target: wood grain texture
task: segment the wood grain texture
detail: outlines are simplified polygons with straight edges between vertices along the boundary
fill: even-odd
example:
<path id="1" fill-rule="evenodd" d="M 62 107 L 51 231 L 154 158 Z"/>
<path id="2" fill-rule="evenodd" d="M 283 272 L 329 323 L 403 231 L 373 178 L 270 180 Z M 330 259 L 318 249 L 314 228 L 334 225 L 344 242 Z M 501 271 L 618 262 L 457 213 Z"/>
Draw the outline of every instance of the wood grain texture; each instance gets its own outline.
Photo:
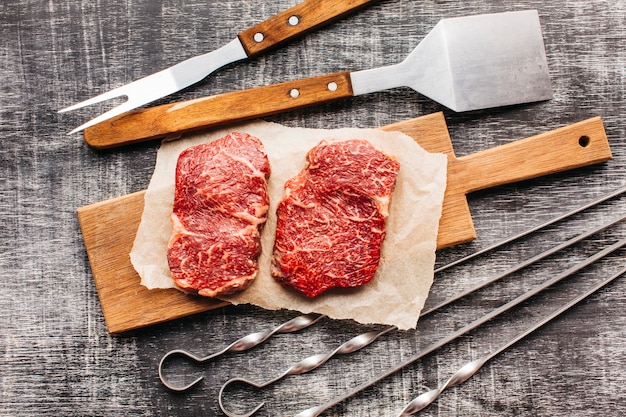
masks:
<path id="1" fill-rule="evenodd" d="M 117 336 L 108 333 L 77 217 L 77 208 L 138 192 L 148 187 L 158 145 L 149 141 L 118 150 L 94 151 L 79 137 L 65 134 L 109 106 L 105 105 L 61 115 L 56 110 L 224 45 L 247 28 L 297 4 L 299 0 L 233 0 L 218 2 L 191 0 L 119 0 L 80 2 L 65 0 L 16 0 L 0 3 L 0 130 L 0 267 L 4 285 L 0 297 L 0 416 L 196 416 L 223 416 L 216 402 L 220 384 L 235 375 L 264 380 L 311 354 L 329 351 L 358 333 L 374 328 L 345 321 L 324 320 L 297 334 L 279 335 L 247 353 L 232 354 L 198 368 L 185 363 L 172 364 L 171 372 L 182 380 L 204 374 L 204 383 L 186 394 L 172 394 L 161 386 L 156 371 L 161 356 L 171 348 L 187 348 L 199 354 L 215 352 L 250 332 L 273 328 L 296 314 L 288 311 L 270 312 L 248 306 L 228 306 Z M 613 0 L 521 0 L 516 2 L 383 0 L 255 59 L 225 67 L 205 81 L 154 104 L 164 104 L 336 72 L 346 68 L 357 70 L 383 66 L 404 57 L 441 18 L 524 9 L 539 10 L 555 98 L 545 102 L 460 114 L 449 111 L 409 89 L 396 89 L 266 117 L 271 121 L 298 128 L 381 127 L 443 110 L 457 159 L 598 116 L 602 118 L 614 158 L 609 162 L 470 193 L 467 198 L 477 236 L 474 241 L 438 251 L 438 267 L 581 205 L 624 185 L 626 178 L 626 3 Z M 550 324 L 498 356 L 466 383 L 443 394 L 422 416 L 550 416 L 625 416 L 626 354 L 626 278 L 621 278 Z M 326 401 L 381 373 L 440 338 L 626 235 L 624 221 L 615 226 L 421 320 L 418 332 L 390 332 L 362 351 L 336 358 L 309 374 L 293 376 L 257 393 L 245 391 L 228 398 L 231 407 L 243 406 L 244 397 L 262 397 L 268 402 L 258 416 L 289 415 Z M 620 251 L 484 326 L 326 412 L 323 416 L 392 417 L 415 395 L 443 383 L 461 365 L 486 353 L 623 265 L 626 254 Z M 622 196 L 436 276 L 428 303 L 446 298 L 567 239 L 626 214 L 626 200 Z"/>
<path id="2" fill-rule="evenodd" d="M 293 81 L 289 81 L 276 84 L 239 91 L 235 91 L 197 99 L 134 110 L 101 122 L 88 128 L 83 132 L 86 143 L 97 149 L 104 149 L 172 135 L 177 136 L 185 132 L 216 127 L 270 115 L 289 110 L 294 110 L 314 104 L 318 104 L 353 96 L 349 72 L 339 72 Z M 332 89 L 327 86 L 332 83 L 337 87 Z"/>
<path id="3" fill-rule="evenodd" d="M 295 37 L 316 29 L 363 7 L 374 4 L 377 0 L 308 0 L 298 4 L 263 21 L 239 33 L 238 37 L 249 56 L 255 56 L 277 46 Z M 262 35 L 259 40 L 254 39 L 258 34 Z M 296 22 L 291 22 L 290 18 L 296 18 Z"/>
<path id="4" fill-rule="evenodd" d="M 129 255 L 143 210 L 143 192 L 138 192 L 126 196 L 80 208 L 77 212 L 91 267 L 107 327 L 110 333 L 120 333 L 221 307 L 229 304 L 218 300 L 186 295 L 179 291 L 163 290 L 149 291 L 140 284 L 140 279 L 130 262 Z M 131 213 L 140 215 L 127 215 Z"/>
<path id="5" fill-rule="evenodd" d="M 383 130 L 403 132 L 411 136 L 426 149 L 446 154 L 448 158 L 448 182 L 445 193 L 437 240 L 439 249 L 473 240 L 476 236 L 466 197 L 469 192 L 523 180 L 606 161 L 611 158 L 610 147 L 600 117 L 466 156 L 461 161 L 455 156 L 442 112 L 440 112 L 383 127 Z M 77 214 L 107 327 L 110 333 L 120 333 L 206 311 L 227 305 L 218 301 L 185 295 L 175 290 L 149 291 L 140 284 L 140 278 L 130 263 L 129 255 L 143 210 L 143 191 L 79 208 Z"/>

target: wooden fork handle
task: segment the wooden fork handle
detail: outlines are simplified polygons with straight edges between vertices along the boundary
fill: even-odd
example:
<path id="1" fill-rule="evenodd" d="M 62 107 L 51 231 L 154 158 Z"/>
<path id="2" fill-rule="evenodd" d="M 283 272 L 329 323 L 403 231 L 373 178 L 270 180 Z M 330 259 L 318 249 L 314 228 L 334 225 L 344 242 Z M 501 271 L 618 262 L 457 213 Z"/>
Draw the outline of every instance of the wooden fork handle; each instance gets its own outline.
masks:
<path id="1" fill-rule="evenodd" d="M 95 148 L 104 149 L 185 132 L 224 125 L 296 109 L 311 105 L 353 96 L 349 72 L 346 71 L 245 90 L 237 91 L 186 101 L 131 111 L 97 124 L 84 130 L 84 138 L 87 144 Z"/>
<path id="2" fill-rule="evenodd" d="M 288 40 L 317 28 L 369 4 L 374 3 L 379 0 L 307 0 L 270 18 L 239 33 L 238 36 L 249 57 L 257 55 Z"/>

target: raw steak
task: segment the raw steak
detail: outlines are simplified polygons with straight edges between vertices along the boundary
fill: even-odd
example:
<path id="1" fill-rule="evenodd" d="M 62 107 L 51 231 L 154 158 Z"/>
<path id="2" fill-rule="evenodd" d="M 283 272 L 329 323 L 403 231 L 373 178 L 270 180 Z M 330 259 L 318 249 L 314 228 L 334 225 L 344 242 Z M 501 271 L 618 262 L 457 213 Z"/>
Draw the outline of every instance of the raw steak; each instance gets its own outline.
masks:
<path id="1" fill-rule="evenodd" d="M 173 279 L 179 288 L 210 297 L 222 294 L 229 294 L 247 288 L 256 277 L 260 252 L 260 232 L 265 222 L 269 203 L 267 191 L 267 180 L 270 174 L 269 162 L 260 140 L 245 133 L 235 132 L 212 142 L 188 148 L 180 154 L 176 169 L 174 206 L 172 216 L 173 231 L 168 246 L 168 261 Z"/>
<path id="2" fill-rule="evenodd" d="M 385 225 L 391 196 L 400 166 L 396 158 L 385 154 L 365 140 L 352 139 L 345 141 L 324 141 L 309 151 L 305 169 L 285 183 L 285 194 L 277 208 L 277 226 L 271 273 L 279 283 L 292 287 L 309 297 L 314 297 L 333 287 L 356 287 L 372 280 L 380 260 L 381 245 L 385 236 Z"/>

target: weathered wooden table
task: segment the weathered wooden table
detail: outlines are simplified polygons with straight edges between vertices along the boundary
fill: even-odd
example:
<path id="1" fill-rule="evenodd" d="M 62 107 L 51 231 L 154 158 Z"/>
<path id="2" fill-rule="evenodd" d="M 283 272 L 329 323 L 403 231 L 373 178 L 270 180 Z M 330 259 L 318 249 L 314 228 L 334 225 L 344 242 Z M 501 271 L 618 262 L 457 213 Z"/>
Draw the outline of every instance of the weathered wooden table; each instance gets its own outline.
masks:
<path id="1" fill-rule="evenodd" d="M 208 2 L 147 0 L 94 2 L 17 0 L 0 4 L 0 127 L 3 141 L 0 150 L 0 262 L 4 287 L 0 294 L 0 414 L 4 416 L 58 415 L 222 415 L 216 401 L 220 385 L 232 376 L 247 376 L 259 381 L 272 377 L 304 357 L 328 351 L 361 332 L 378 327 L 326 319 L 297 334 L 279 335 L 247 353 L 231 354 L 203 367 L 180 370 L 206 379 L 189 393 L 175 394 L 162 387 L 157 374 L 158 360 L 171 348 L 185 348 L 200 354 L 212 353 L 250 332 L 271 328 L 298 314 L 286 311 L 272 312 L 249 306 L 227 307 L 116 336 L 108 334 L 76 217 L 77 208 L 147 188 L 159 143 L 152 142 L 109 151 L 95 151 L 68 131 L 102 111 L 98 107 L 60 116 L 56 110 L 227 43 L 241 30 L 295 4 L 297 0 Z M 360 70 L 399 61 L 441 18 L 530 8 L 539 10 L 555 95 L 550 101 L 457 115 L 411 90 L 402 88 L 266 118 L 286 125 L 322 128 L 351 126 L 376 127 L 443 110 L 457 155 L 463 155 L 601 115 L 615 158 L 610 162 L 468 195 L 478 240 L 438 252 L 438 267 L 575 208 L 626 183 L 626 3 L 607 0 L 489 2 L 386 0 L 252 61 L 227 66 L 202 83 L 161 101 L 180 100 L 348 69 Z M 626 276 L 622 277 L 491 361 L 465 384 L 447 391 L 422 415 L 457 416 L 616 416 L 626 414 Z M 331 399 L 379 375 L 435 341 L 626 236 L 626 225 L 621 223 L 421 320 L 417 331 L 389 332 L 361 352 L 337 357 L 307 375 L 292 376 L 259 392 L 239 392 L 229 405 L 240 410 L 261 397 L 268 402 L 258 415 L 290 415 Z M 442 384 L 461 364 L 485 354 L 603 278 L 625 266 L 623 249 L 579 272 L 545 292 L 324 413 L 329 416 L 394 416 L 415 395 Z M 429 303 L 440 300 L 510 267 L 543 250 L 626 213 L 626 198 L 616 198 L 436 276 Z"/>

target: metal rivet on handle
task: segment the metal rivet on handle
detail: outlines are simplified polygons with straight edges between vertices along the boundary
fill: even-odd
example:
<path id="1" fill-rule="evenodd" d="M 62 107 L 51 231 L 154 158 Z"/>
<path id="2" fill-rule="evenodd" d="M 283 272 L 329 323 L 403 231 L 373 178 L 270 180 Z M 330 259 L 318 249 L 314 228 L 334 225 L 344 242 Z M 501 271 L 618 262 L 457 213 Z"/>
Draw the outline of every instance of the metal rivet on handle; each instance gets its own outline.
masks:
<path id="1" fill-rule="evenodd" d="M 328 90 L 332 92 L 337 91 L 338 87 L 338 86 L 336 82 L 329 82 L 327 86 Z"/>
<path id="2" fill-rule="evenodd" d="M 291 15 L 293 16 L 289 17 L 288 22 L 287 20 L 288 25 L 293 26 L 295 26 L 299 24 L 300 22 L 300 16 L 296 15 Z"/>
<path id="3" fill-rule="evenodd" d="M 296 98 L 299 97 L 300 93 L 299 90 L 294 88 L 295 89 L 291 89 L 289 93 L 292 98 Z"/>
<path id="4" fill-rule="evenodd" d="M 263 33 L 259 32 L 255 34 L 254 34 L 253 38 L 255 42 L 259 43 L 263 41 L 264 39 L 264 37 Z"/>

